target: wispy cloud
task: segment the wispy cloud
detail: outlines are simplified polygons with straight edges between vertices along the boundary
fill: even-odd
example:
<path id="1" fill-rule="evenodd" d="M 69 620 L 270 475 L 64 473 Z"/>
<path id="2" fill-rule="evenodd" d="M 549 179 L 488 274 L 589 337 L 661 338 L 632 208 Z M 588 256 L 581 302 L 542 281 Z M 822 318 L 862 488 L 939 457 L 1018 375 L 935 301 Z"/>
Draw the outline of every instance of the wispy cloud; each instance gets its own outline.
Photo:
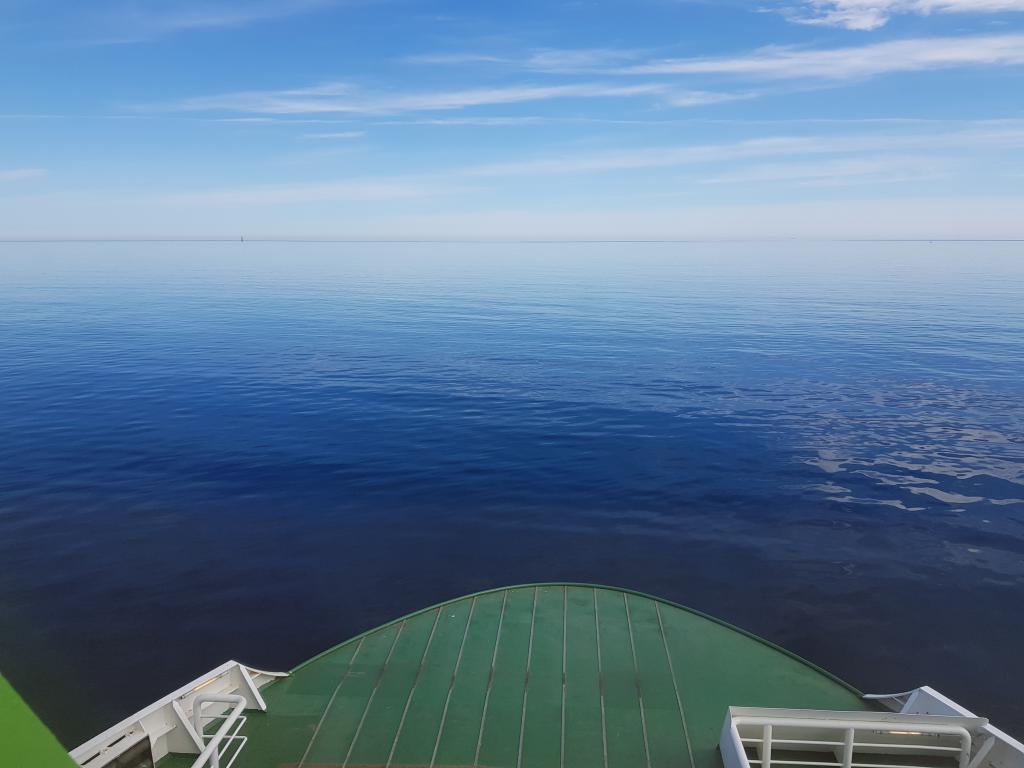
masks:
<path id="1" fill-rule="evenodd" d="M 948 173 L 948 162 L 932 157 L 881 155 L 849 158 L 840 158 L 809 162 L 805 161 L 759 164 L 704 178 L 701 182 L 709 184 L 747 184 L 784 182 L 808 186 L 849 186 L 857 184 L 888 184 L 912 181 L 922 181 L 940 178 Z"/>
<path id="2" fill-rule="evenodd" d="M 253 124 L 294 125 L 307 125 L 311 124 L 324 125 L 342 125 L 354 123 L 352 119 L 336 118 L 312 118 L 290 117 L 248 116 L 222 117 L 185 117 L 175 116 L 171 119 L 180 119 L 227 123 Z M 134 115 L 138 117 L 143 117 L 147 119 L 158 119 L 162 116 L 151 115 Z"/>
<path id="3" fill-rule="evenodd" d="M 670 105 L 680 107 L 695 107 L 756 98 L 759 94 L 752 92 L 739 92 L 735 93 L 720 91 L 684 91 L 672 93 L 663 99 Z"/>
<path id="4" fill-rule="evenodd" d="M 782 182 L 797 186 L 843 185 L 908 182 L 943 177 L 955 166 L 955 152 L 983 144 L 992 150 L 1024 149 L 1024 121 L 1008 121 L 994 124 L 982 123 L 961 130 L 812 136 L 772 136 L 741 141 L 574 154 L 504 163 L 458 167 L 418 175 L 373 177 L 279 184 L 259 184 L 195 190 L 159 197 L 167 204 L 244 210 L 249 207 L 310 203 L 372 203 L 453 196 L 462 200 L 469 194 L 477 197 L 497 180 L 513 177 L 534 178 L 557 175 L 704 165 L 721 169 L 695 181 L 708 184 L 734 184 L 760 182 Z"/>
<path id="5" fill-rule="evenodd" d="M 696 117 L 692 116 L 653 118 L 533 115 L 508 115 L 502 116 L 418 117 L 373 120 L 369 124 L 392 126 L 474 126 L 513 127 L 531 125 L 563 124 L 641 126 L 692 126 L 698 124 L 726 125 L 750 128 L 756 126 L 806 125 L 848 126 L 943 126 L 976 125 L 984 121 L 896 117 L 848 118 L 805 117 L 783 118 L 738 117 L 734 118 Z M 691 101 L 700 102 L 700 97 L 690 95 L 709 92 L 683 92 L 673 94 L 661 97 L 665 102 L 677 97 L 683 102 Z M 316 122 L 351 122 L 346 120 L 277 120 L 268 117 L 269 122 L 295 123 Z M 758 93 L 724 94 L 728 100 L 757 97 Z M 995 126 L 1004 121 L 988 121 Z"/>
<path id="6" fill-rule="evenodd" d="M 395 120 L 385 120 L 377 121 L 376 124 L 383 125 L 420 125 L 443 126 L 503 127 L 548 124 L 556 119 L 545 116 L 524 115 L 522 116 L 476 116 L 441 118 L 411 118 Z"/>
<path id="7" fill-rule="evenodd" d="M 787 79 L 851 80 L 894 73 L 976 66 L 1008 66 L 1024 64 L 1024 34 L 1001 35 L 917 38 L 898 40 L 859 46 L 827 49 L 806 49 L 787 47 L 766 47 L 743 56 L 667 59 L 621 69 L 620 73 L 642 75 L 728 75 L 780 80 Z"/>
<path id="8" fill-rule="evenodd" d="M 264 115 L 337 113 L 366 115 L 429 111 L 457 110 L 470 107 L 543 101 L 552 99 L 625 97 L 663 93 L 669 88 L 663 84 L 626 85 L 602 83 L 583 83 L 552 85 L 523 85 L 414 93 L 365 92 L 347 83 L 326 83 L 312 88 L 276 91 L 251 91 L 193 98 L 160 107 L 174 111 L 251 113 Z"/>
<path id="9" fill-rule="evenodd" d="M 0 170 L 0 182 L 5 182 L 18 181 L 38 178 L 46 175 L 46 170 L 38 168 L 18 168 L 16 169 Z"/>
<path id="10" fill-rule="evenodd" d="M 484 63 L 501 64 L 513 63 L 514 59 L 494 54 L 489 54 L 467 51 L 460 52 L 443 52 L 424 54 L 417 54 L 406 56 L 401 60 L 407 63 L 416 64 L 446 66 L 459 66 Z"/>
<path id="11" fill-rule="evenodd" d="M 1024 0 L 806 0 L 802 5 L 786 7 L 786 14 L 791 20 L 806 24 L 836 26 L 857 30 L 871 30 L 884 26 L 894 14 L 911 14 L 928 15 L 934 13 L 988 13 L 1024 11 Z"/>
<path id="12" fill-rule="evenodd" d="M 555 72 L 568 72 L 589 71 L 599 68 L 617 64 L 640 57 L 644 52 L 632 49 L 604 48 L 591 48 L 589 49 L 545 49 L 532 52 L 523 63 L 526 68 L 542 71 Z"/>
<path id="13" fill-rule="evenodd" d="M 338 0 L 251 0 L 245 3 L 211 2 L 207 0 L 189 0 L 185 2 L 161 2 L 157 0 L 126 0 L 95 15 L 89 24 L 99 27 L 102 31 L 93 42 L 109 44 L 139 42 L 183 31 L 222 28 L 234 28 L 322 9 L 336 4 Z"/>
<path id="14" fill-rule="evenodd" d="M 343 131 L 339 132 L 333 132 L 313 133 L 305 134 L 305 138 L 325 140 L 351 140 L 361 138 L 366 135 L 366 131 Z"/>
<path id="15" fill-rule="evenodd" d="M 591 72 L 640 58 L 645 52 L 637 49 L 605 48 L 544 48 L 530 50 L 524 54 L 508 55 L 474 52 L 448 52 L 421 54 L 405 57 L 406 63 L 446 66 L 461 66 L 475 64 L 492 64 L 538 72 L 561 73 L 572 73 Z"/>
<path id="16" fill-rule="evenodd" d="M 612 150 L 502 163 L 487 164 L 464 169 L 462 173 L 469 176 L 542 176 L 650 169 L 779 157 L 798 157 L 896 152 L 937 152 L 974 151 L 978 147 L 1024 149 L 1024 122 L 1008 121 L 1000 124 L 982 125 L 961 130 L 894 134 L 887 133 L 822 136 L 785 136 L 757 138 L 728 143 L 703 144 Z"/>
<path id="17" fill-rule="evenodd" d="M 170 204 L 242 206 L 252 206 L 312 202 L 375 202 L 430 197 L 455 191 L 452 185 L 434 181 L 399 178 L 341 180 L 339 181 L 279 184 L 262 184 L 195 191 L 165 196 L 164 200 Z"/>

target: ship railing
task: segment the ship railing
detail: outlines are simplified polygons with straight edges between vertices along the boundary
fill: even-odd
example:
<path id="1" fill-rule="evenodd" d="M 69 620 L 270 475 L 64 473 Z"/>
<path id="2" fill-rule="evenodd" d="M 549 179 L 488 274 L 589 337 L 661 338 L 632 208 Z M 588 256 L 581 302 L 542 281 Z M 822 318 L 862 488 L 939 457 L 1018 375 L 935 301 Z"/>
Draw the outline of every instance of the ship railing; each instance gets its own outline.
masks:
<path id="1" fill-rule="evenodd" d="M 248 703 L 244 696 L 236 695 L 203 695 L 196 698 L 193 703 L 193 727 L 205 745 L 197 758 L 192 764 L 192 768 L 230 768 L 241 753 L 247 741 L 247 737 L 238 733 L 247 719 L 242 713 Z M 231 708 L 226 712 L 210 715 L 203 715 L 203 707 L 208 703 L 216 705 L 227 705 Z M 217 730 L 209 736 L 205 734 L 205 720 L 222 721 Z M 221 765 L 222 758 L 227 760 Z"/>
<path id="2" fill-rule="evenodd" d="M 288 675 L 284 673 L 262 671 L 229 661 L 166 696 L 71 751 L 71 757 L 83 768 L 106 768 L 157 763 L 168 754 L 189 754 L 197 756 L 193 765 L 205 768 L 229 768 L 247 742 L 241 731 L 245 721 L 244 709 L 266 711 L 267 705 L 260 693 L 260 687 Z M 215 732 L 207 737 L 201 726 L 204 721 L 221 721 Z M 238 699 L 244 701 L 237 713 Z"/>
<path id="3" fill-rule="evenodd" d="M 725 768 L 978 768 L 971 760 L 973 737 L 988 723 L 984 718 L 898 714 L 882 712 L 856 712 L 730 707 L 723 728 L 720 744 Z"/>
<path id="4" fill-rule="evenodd" d="M 974 717 L 974 713 L 929 686 L 923 686 L 911 690 L 888 694 L 868 694 L 863 698 L 905 715 L 936 715 Z M 977 746 L 968 768 L 1024 768 L 1024 744 L 993 725 L 987 723 L 975 737 Z"/>

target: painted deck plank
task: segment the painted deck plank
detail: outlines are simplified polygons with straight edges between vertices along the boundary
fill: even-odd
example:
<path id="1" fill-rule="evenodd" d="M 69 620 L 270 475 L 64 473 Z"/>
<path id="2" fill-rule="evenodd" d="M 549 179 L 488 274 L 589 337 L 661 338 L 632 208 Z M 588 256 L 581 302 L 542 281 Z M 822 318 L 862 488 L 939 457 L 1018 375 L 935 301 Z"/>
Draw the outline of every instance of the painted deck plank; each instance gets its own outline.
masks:
<path id="1" fill-rule="evenodd" d="M 643 719 L 625 610 L 625 594 L 604 590 L 597 590 L 597 603 L 601 661 L 601 677 L 603 681 L 609 768 L 649 768 Z"/>
<path id="2" fill-rule="evenodd" d="M 559 765 L 562 727 L 563 623 L 565 589 L 558 587 L 540 587 L 538 593 L 533 649 L 527 685 L 527 699 L 521 736 L 522 746 L 519 768 L 542 768 Z"/>
<path id="3" fill-rule="evenodd" d="M 600 695 L 601 691 L 598 668 L 596 624 L 594 609 L 595 592 L 589 588 L 569 587 L 567 591 L 567 643 L 570 650 L 566 658 L 566 685 L 564 759 L 564 768 L 601 768 L 605 764 Z"/>
<path id="4" fill-rule="evenodd" d="M 367 706 L 366 713 L 358 734 L 343 765 L 385 765 L 390 756 L 407 703 L 415 685 L 428 643 L 432 640 L 440 610 L 436 610 L 409 618 L 402 634 L 396 643 L 387 666 L 383 671 L 380 681 Z"/>
<path id="5" fill-rule="evenodd" d="M 268 706 L 268 712 L 247 712 L 247 735 L 251 738 L 246 751 L 263 755 L 267 765 L 297 765 L 317 732 L 327 708 L 336 690 L 350 668 L 350 664 L 359 644 L 351 642 L 315 662 L 318 668 L 316 675 L 294 674 L 265 689 L 263 694 Z"/>
<path id="6" fill-rule="evenodd" d="M 504 614 L 505 592 L 484 595 L 478 598 L 458 675 L 455 680 L 447 715 L 442 724 L 441 736 L 434 764 L 440 766 L 472 765 L 475 758 L 484 700 L 488 684 L 499 624 Z"/>
<path id="7" fill-rule="evenodd" d="M 413 693 L 403 728 L 397 740 L 390 764 L 399 766 L 429 765 L 445 711 L 445 704 L 449 701 L 448 692 L 466 639 L 471 607 L 475 610 L 474 600 L 465 600 L 443 607 L 432 644 L 425 658 L 419 681 Z"/>
<path id="8" fill-rule="evenodd" d="M 322 726 L 312 739 L 304 760 L 299 765 L 326 765 L 341 766 L 348 753 L 370 697 L 377 686 L 385 665 L 397 640 L 405 626 L 405 621 L 364 637 L 359 653 L 353 661 L 350 674 L 343 680 L 333 701 L 326 709 Z M 251 753 L 246 750 L 247 759 Z"/>
<path id="9" fill-rule="evenodd" d="M 518 762 L 519 737 L 521 728 L 527 666 L 531 636 L 534 625 L 534 609 L 537 589 L 510 591 L 493 671 L 485 718 L 478 749 L 473 764 L 490 768 L 515 768 Z"/>
<path id="10" fill-rule="evenodd" d="M 655 604 L 651 601 L 627 595 L 626 600 L 628 606 L 639 669 L 638 681 L 643 700 L 651 763 L 652 768 L 692 768 L 690 760 L 682 714 L 673 683 L 673 678 Z"/>

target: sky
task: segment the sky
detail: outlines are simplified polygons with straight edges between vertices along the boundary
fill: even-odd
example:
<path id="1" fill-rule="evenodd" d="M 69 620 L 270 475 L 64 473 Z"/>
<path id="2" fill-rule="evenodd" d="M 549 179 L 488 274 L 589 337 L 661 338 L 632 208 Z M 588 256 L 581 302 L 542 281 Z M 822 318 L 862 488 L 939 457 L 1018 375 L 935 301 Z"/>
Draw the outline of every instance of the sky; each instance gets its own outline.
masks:
<path id="1" fill-rule="evenodd" d="M 320 237 L 362 239 L 1024 238 L 1024 0 L 384 0 L 0 0 L 0 238 L 151 237 Z"/>

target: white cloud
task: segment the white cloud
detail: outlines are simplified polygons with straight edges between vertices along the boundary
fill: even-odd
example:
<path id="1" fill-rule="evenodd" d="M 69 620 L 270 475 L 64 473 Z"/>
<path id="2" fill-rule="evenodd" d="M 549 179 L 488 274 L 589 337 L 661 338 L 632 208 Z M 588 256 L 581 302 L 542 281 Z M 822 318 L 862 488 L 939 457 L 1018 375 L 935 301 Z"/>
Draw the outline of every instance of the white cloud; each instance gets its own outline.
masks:
<path id="1" fill-rule="evenodd" d="M 305 135 L 305 138 L 327 140 L 350 140 L 365 137 L 366 131 L 343 131 L 341 132 L 309 133 Z"/>
<path id="2" fill-rule="evenodd" d="M 660 84 L 622 85 L 599 83 L 588 83 L 553 85 L 526 85 L 415 93 L 365 93 L 346 83 L 327 83 L 310 88 L 278 91 L 253 91 L 192 98 L 162 107 L 175 111 L 221 111 L 270 115 L 339 113 L 344 114 L 388 114 L 408 112 L 463 109 L 469 107 L 542 101 L 563 98 L 594 98 L 625 97 L 665 92 L 667 86 Z"/>
<path id="3" fill-rule="evenodd" d="M 672 106 L 681 107 L 695 107 L 756 98 L 759 94 L 751 93 L 735 93 L 697 90 L 699 91 L 688 91 L 674 92 L 666 97 L 665 101 Z"/>
<path id="4" fill-rule="evenodd" d="M 872 152 L 975 151 L 977 147 L 1019 149 L 1024 147 L 1024 122 L 1008 121 L 1004 123 L 982 124 L 961 130 L 924 133 L 887 134 L 863 134 L 828 136 L 788 136 L 759 138 L 727 143 L 616 150 L 483 165 L 463 169 L 462 173 L 469 176 L 539 176 L 650 169 L 764 158 L 855 154 Z"/>
<path id="5" fill-rule="evenodd" d="M 18 168 L 16 169 L 0 170 L 0 182 L 18 181 L 42 177 L 47 173 L 44 169 L 36 168 Z"/>
<path id="6" fill-rule="evenodd" d="M 443 118 L 416 118 L 396 120 L 383 120 L 376 123 L 383 125 L 420 125 L 443 126 L 494 126 L 501 127 L 545 124 L 554 121 L 554 118 L 543 116 L 525 116 L 487 116 Z"/>
<path id="7" fill-rule="evenodd" d="M 847 186 L 855 184 L 886 184 L 937 179 L 947 174 L 947 162 L 931 157 L 882 155 L 861 157 L 846 157 L 810 162 L 790 162 L 759 164 L 704 178 L 701 182 L 711 184 L 747 184 L 784 182 L 810 186 Z"/>
<path id="8" fill-rule="evenodd" d="M 787 118 L 764 118 L 746 117 L 740 118 L 680 117 L 649 118 L 533 115 L 515 116 L 475 116 L 435 118 L 404 118 L 373 120 L 371 125 L 482 126 L 494 126 L 498 127 L 532 125 L 565 124 L 643 126 L 692 126 L 697 123 L 730 125 L 748 128 L 756 126 L 793 125 L 806 126 L 812 124 L 858 127 L 867 125 L 888 126 L 907 126 L 920 125 L 955 126 L 965 124 L 977 124 L 978 121 L 951 120 L 922 118 L 819 118 L 813 117 Z M 669 92 L 661 99 L 667 103 L 677 98 L 684 107 L 688 101 L 694 104 L 702 102 L 700 94 L 713 92 Z M 713 103 L 756 97 L 757 93 L 720 93 Z M 352 122 L 345 120 L 281 120 L 266 118 L 268 122 L 298 123 L 313 122 Z M 220 120 L 244 120 L 263 121 L 259 118 L 221 118 Z"/>
<path id="9" fill-rule="evenodd" d="M 1024 0 L 808 0 L 802 7 L 788 9 L 788 17 L 795 21 L 807 24 L 837 26 L 858 30 L 871 30 L 884 26 L 893 14 L 913 14 L 926 15 L 934 13 L 986 13 L 1024 11 Z"/>
<path id="10" fill-rule="evenodd" d="M 472 52 L 450 52 L 446 53 L 416 54 L 404 57 L 402 61 L 413 64 L 448 66 L 458 66 L 487 63 L 500 64 L 507 64 L 512 63 L 513 59 L 493 54 L 487 54 Z"/>
<path id="11" fill-rule="evenodd" d="M 174 112 L 221 113 L 220 119 L 268 120 L 299 116 L 333 115 L 352 116 L 383 116 L 422 112 L 460 111 L 484 106 L 565 99 L 615 98 L 654 95 L 664 104 L 684 108 L 758 97 L 763 94 L 753 90 L 732 91 L 701 88 L 681 91 L 664 81 L 629 85 L 611 82 L 507 85 L 430 91 L 370 90 L 345 82 L 329 82 L 304 88 L 242 91 L 192 97 L 170 103 L 151 105 L 151 109 Z M 664 59 L 605 70 L 605 75 L 679 76 L 729 76 L 751 80 L 842 82 L 896 73 L 971 67 L 1007 67 L 1024 65 L 1024 34 L 953 37 L 915 38 L 839 48 L 819 49 L 771 46 L 740 55 Z M 480 117 L 495 126 L 509 119 Z M 557 57 L 572 57 L 562 50 Z"/>
<path id="12" fill-rule="evenodd" d="M 245 3 L 211 2 L 207 0 L 191 0 L 187 2 L 168 2 L 160 0 L 129 0 L 96 15 L 93 22 L 104 30 L 96 43 L 119 43 L 138 42 L 181 31 L 238 27 L 321 9 L 335 4 L 337 0 L 255 0 Z"/>
<path id="13" fill-rule="evenodd" d="M 620 69 L 621 73 L 649 75 L 668 74 L 745 76 L 768 79 L 801 79 L 848 80 L 894 73 L 975 66 L 1007 66 L 1024 64 L 1024 33 L 980 36 L 915 38 L 833 49 L 804 49 L 788 47 L 766 47 L 744 56 L 670 59 Z"/>
<path id="14" fill-rule="evenodd" d="M 985 166 L 995 158 L 1014 167 L 1024 145 L 1024 120 L 963 123 L 960 128 L 922 126 L 834 135 L 770 136 L 739 141 L 562 154 L 497 164 L 442 168 L 421 174 L 198 188 L 171 194 L 103 195 L 102 189 L 9 196 L 0 208 L 0 233 L 9 237 L 37 234 L 83 235 L 252 234 L 367 237 L 466 237 L 607 238 L 819 236 L 1022 237 L 1018 196 L 909 201 L 897 182 L 915 182 Z M 564 195 L 554 211 L 549 194 L 538 200 L 513 192 L 517 211 L 503 211 L 514 179 L 537 192 L 553 188 L 548 176 L 636 170 L 654 172 L 638 185 L 635 179 L 612 178 L 613 183 L 573 184 L 579 194 Z M 773 184 L 771 199 L 747 205 L 682 206 L 681 200 L 700 201 L 713 195 L 699 184 Z M 799 189 L 832 185 L 873 185 L 877 189 L 845 218 L 844 203 L 816 206 L 817 194 Z M 658 170 L 693 167 L 690 172 L 655 175 Z M 603 190 L 597 203 L 586 191 Z M 664 210 L 651 203 L 671 198 Z"/>
<path id="15" fill-rule="evenodd" d="M 587 71 L 637 58 L 642 53 L 638 50 L 607 48 L 594 48 L 590 49 L 544 49 L 535 51 L 528 56 L 523 63 L 526 68 L 540 71 L 555 72 L 572 72 Z"/>
<path id="16" fill-rule="evenodd" d="M 375 202 L 427 197 L 451 193 L 454 188 L 425 180 L 394 178 L 380 178 L 315 183 L 262 184 L 197 191 L 165 196 L 164 201 L 169 204 L 242 207 L 325 201 L 330 202 Z"/>
<path id="17" fill-rule="evenodd" d="M 516 55 L 501 55 L 489 53 L 465 52 L 438 53 L 413 55 L 404 59 L 407 63 L 446 66 L 460 66 L 476 64 L 493 64 L 533 71 L 555 73 L 576 73 L 593 71 L 639 58 L 643 51 L 632 49 L 603 48 L 569 49 L 543 48 Z"/>

